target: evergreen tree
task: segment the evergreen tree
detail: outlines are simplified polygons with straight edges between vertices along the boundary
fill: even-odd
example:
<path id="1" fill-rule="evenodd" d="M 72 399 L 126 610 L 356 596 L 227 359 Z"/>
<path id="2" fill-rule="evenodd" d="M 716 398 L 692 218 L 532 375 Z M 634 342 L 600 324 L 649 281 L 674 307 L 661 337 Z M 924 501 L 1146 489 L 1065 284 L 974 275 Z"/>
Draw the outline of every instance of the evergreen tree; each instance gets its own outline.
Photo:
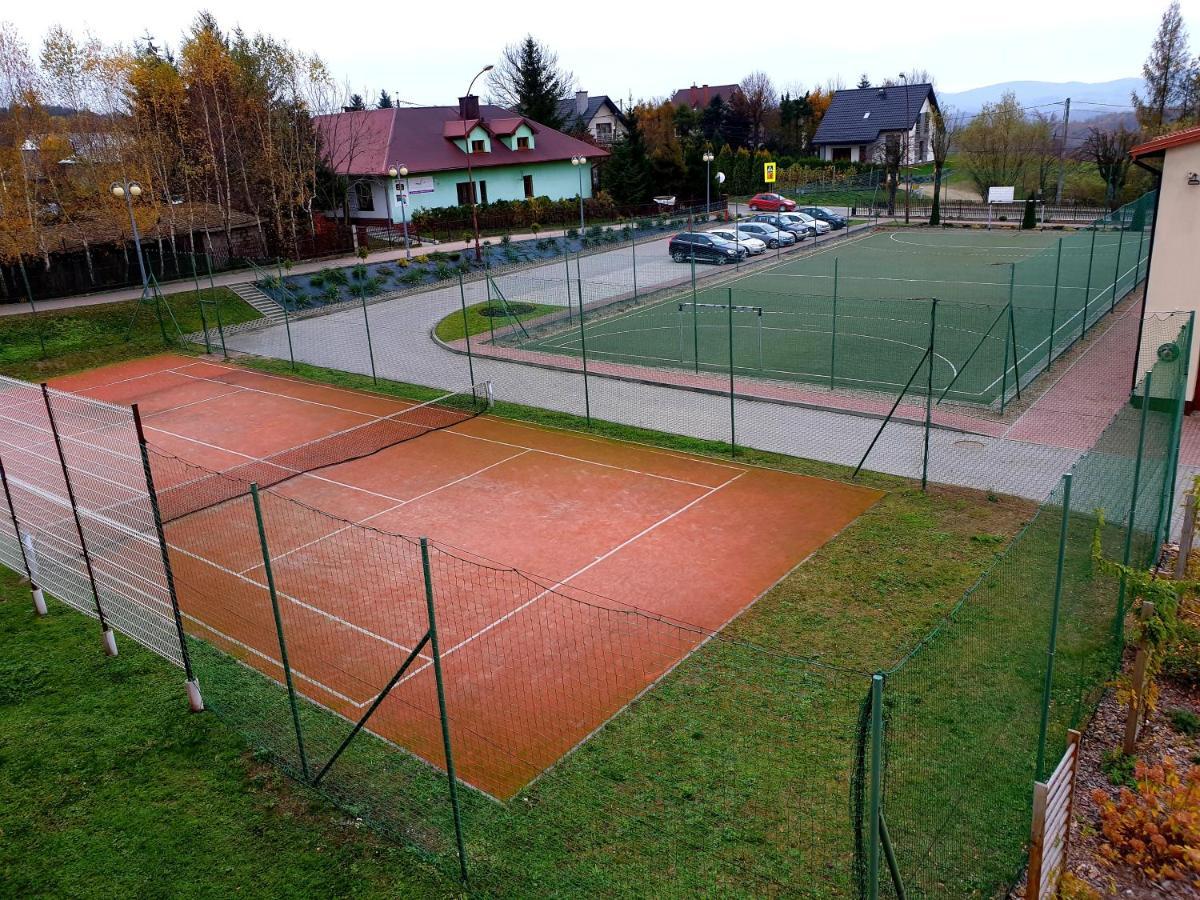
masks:
<path id="1" fill-rule="evenodd" d="M 1173 1 L 1162 16 L 1159 29 L 1143 68 L 1143 77 L 1145 84 L 1145 97 L 1133 91 L 1131 97 L 1141 128 L 1151 132 L 1161 131 L 1169 120 L 1172 106 L 1186 101 L 1194 64 L 1189 52 L 1187 31 L 1182 19 L 1178 0 Z"/>
<path id="2" fill-rule="evenodd" d="M 647 202 L 651 196 L 650 170 L 644 138 L 635 113 L 628 115 L 628 133 L 617 140 L 611 147 L 611 155 L 601 169 L 602 186 L 618 204 L 632 205 Z"/>
<path id="3" fill-rule="evenodd" d="M 705 140 L 715 145 L 724 144 L 724 132 L 728 108 L 719 94 L 714 96 L 709 104 L 700 114 L 700 128 Z"/>
<path id="4" fill-rule="evenodd" d="M 493 99 L 501 105 L 508 107 L 535 121 L 552 128 L 559 129 L 564 125 L 564 118 L 560 113 L 559 104 L 569 96 L 574 80 L 573 75 L 559 66 L 557 54 L 528 34 L 525 39 L 506 48 L 500 63 L 490 75 L 489 83 Z"/>
<path id="5" fill-rule="evenodd" d="M 376 105 L 378 109 L 386 109 L 393 108 L 394 104 L 392 98 L 386 90 L 381 90 L 380 93 L 379 98 Z"/>
<path id="6" fill-rule="evenodd" d="M 857 87 L 859 89 L 864 89 L 872 87 L 868 74 L 864 72 L 860 77 Z"/>
<path id="7" fill-rule="evenodd" d="M 346 106 L 344 107 L 345 111 L 361 111 L 366 109 L 365 101 L 362 96 L 356 93 L 357 94 L 352 94 Z"/>

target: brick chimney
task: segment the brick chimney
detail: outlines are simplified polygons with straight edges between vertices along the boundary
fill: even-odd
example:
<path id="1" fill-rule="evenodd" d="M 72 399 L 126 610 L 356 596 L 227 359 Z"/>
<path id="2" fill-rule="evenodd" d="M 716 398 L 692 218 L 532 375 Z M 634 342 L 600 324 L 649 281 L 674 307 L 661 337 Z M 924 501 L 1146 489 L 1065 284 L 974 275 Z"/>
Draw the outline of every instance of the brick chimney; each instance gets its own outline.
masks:
<path id="1" fill-rule="evenodd" d="M 464 97 L 459 97 L 459 118 L 464 119 L 476 119 L 480 117 L 479 103 L 479 99 L 477 95 L 469 95 Z"/>
<path id="2" fill-rule="evenodd" d="M 575 92 L 575 109 L 577 116 L 582 117 L 585 115 L 588 105 L 588 92 L 584 90 Z"/>

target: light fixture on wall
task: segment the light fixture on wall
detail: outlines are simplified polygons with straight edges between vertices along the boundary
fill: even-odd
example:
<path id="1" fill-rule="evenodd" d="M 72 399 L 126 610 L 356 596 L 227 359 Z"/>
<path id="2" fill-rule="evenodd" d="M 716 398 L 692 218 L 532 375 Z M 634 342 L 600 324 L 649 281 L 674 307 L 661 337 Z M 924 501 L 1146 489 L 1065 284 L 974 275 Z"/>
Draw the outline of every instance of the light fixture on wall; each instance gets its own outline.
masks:
<path id="1" fill-rule="evenodd" d="M 1192 172 L 1188 172 L 1188 180 L 1187 182 L 1189 186 L 1196 186 L 1200 185 L 1200 173 Z"/>

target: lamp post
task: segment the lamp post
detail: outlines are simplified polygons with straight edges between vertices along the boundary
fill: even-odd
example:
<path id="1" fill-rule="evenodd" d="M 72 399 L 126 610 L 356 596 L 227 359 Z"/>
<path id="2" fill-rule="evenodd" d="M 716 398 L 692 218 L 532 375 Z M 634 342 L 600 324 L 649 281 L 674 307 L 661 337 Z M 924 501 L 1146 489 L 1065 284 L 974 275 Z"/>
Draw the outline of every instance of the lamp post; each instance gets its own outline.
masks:
<path id="1" fill-rule="evenodd" d="M 466 124 L 465 103 L 460 109 L 460 113 L 463 123 L 463 135 L 467 161 L 467 169 L 471 206 L 476 262 L 482 260 L 477 212 L 477 208 L 471 161 L 472 151 L 469 131 Z M 493 69 L 493 65 L 489 64 L 481 69 L 471 80 L 464 98 L 470 97 L 475 82 L 480 76 Z"/>
<path id="2" fill-rule="evenodd" d="M 143 289 L 143 298 L 149 297 L 151 293 L 140 241 L 140 234 L 136 222 L 132 205 L 132 199 L 141 196 L 142 188 L 138 182 L 134 181 L 123 180 L 112 183 L 110 190 L 115 197 L 124 199 L 130 220 Z"/>
<path id="3" fill-rule="evenodd" d="M 706 165 L 706 216 L 711 210 L 710 190 L 711 188 L 711 175 L 710 166 L 715 157 L 710 151 L 705 151 L 702 158 Z"/>
<path id="4" fill-rule="evenodd" d="M 911 173 L 911 146 L 909 138 L 912 129 L 912 125 L 909 115 L 909 81 L 906 73 L 900 73 L 900 78 L 904 81 L 905 89 L 905 122 L 906 128 L 904 140 L 904 160 L 906 172 L 905 217 L 905 223 L 909 225 L 910 217 Z"/>
<path id="5" fill-rule="evenodd" d="M 400 195 L 400 200 L 404 241 L 406 253 L 406 259 L 411 259 L 411 255 L 407 223 L 406 208 L 408 197 L 408 168 L 403 165 L 397 167 L 393 165 L 388 170 L 389 177 L 394 180 L 398 177 L 404 179 L 404 188 Z M 391 223 L 392 216 L 390 208 L 390 189 L 389 191 L 389 230 Z"/>
<path id="6" fill-rule="evenodd" d="M 580 217 L 580 230 L 584 230 L 584 203 L 582 193 L 582 178 L 583 168 L 587 162 L 586 157 L 580 155 L 572 157 L 571 162 L 578 170 L 578 179 L 579 185 L 578 194 Z"/>

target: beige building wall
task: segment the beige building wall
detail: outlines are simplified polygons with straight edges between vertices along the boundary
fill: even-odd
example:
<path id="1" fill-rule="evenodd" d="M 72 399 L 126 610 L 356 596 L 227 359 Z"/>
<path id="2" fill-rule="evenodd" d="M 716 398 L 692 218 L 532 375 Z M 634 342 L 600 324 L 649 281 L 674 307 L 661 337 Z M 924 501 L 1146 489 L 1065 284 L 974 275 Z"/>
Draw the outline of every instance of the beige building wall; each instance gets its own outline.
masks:
<path id="1" fill-rule="evenodd" d="M 1146 300 L 1147 312 L 1195 311 L 1200 320 L 1200 185 L 1188 185 L 1189 172 L 1200 174 L 1200 142 L 1167 149 L 1162 165 L 1163 174 Z M 1192 339 L 1188 395 L 1189 399 L 1195 397 L 1197 376 L 1200 360 L 1200 336 Z M 1142 369 L 1153 363 L 1152 347 L 1142 357 Z"/>

